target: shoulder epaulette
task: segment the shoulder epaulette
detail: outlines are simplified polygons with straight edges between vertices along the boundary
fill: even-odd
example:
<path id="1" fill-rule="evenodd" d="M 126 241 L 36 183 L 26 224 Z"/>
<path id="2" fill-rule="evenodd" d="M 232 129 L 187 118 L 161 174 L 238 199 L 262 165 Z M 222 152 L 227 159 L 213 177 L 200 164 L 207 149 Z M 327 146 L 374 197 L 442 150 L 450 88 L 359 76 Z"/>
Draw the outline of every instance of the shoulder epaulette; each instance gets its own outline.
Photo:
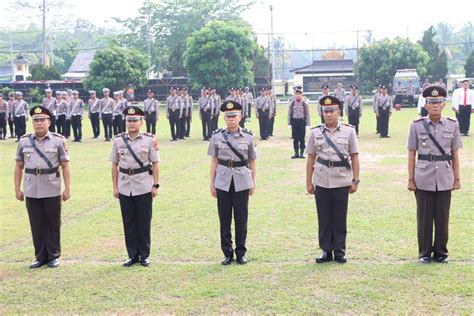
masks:
<path id="1" fill-rule="evenodd" d="M 119 137 L 123 137 L 121 136 L 125 133 L 120 133 L 114 136 L 116 138 Z"/>
<path id="2" fill-rule="evenodd" d="M 33 134 L 29 133 L 28 134 L 24 134 L 24 135 L 20 137 L 22 138 L 29 137 Z"/>
<path id="3" fill-rule="evenodd" d="M 423 120 L 423 117 L 419 117 L 415 119 L 414 118 L 413 122 L 418 122 Z"/>
<path id="4" fill-rule="evenodd" d="M 50 134 L 57 137 L 62 138 L 64 138 L 64 136 L 58 133 L 52 132 Z"/>
<path id="5" fill-rule="evenodd" d="M 459 121 L 455 118 L 449 117 L 447 117 L 447 119 L 455 122 L 457 122 Z"/>
<path id="6" fill-rule="evenodd" d="M 253 135 L 253 133 L 250 129 L 242 128 L 242 130 L 243 132 L 248 134 Z"/>
<path id="7" fill-rule="evenodd" d="M 356 127 L 352 125 L 347 123 L 342 123 L 342 125 L 347 126 L 353 128 L 354 128 Z"/>
<path id="8" fill-rule="evenodd" d="M 147 133 L 143 133 L 143 135 L 150 137 L 151 137 L 155 136 L 151 133 L 145 132 Z"/>
<path id="9" fill-rule="evenodd" d="M 225 129 L 222 128 L 220 128 L 215 130 L 211 133 L 214 134 L 215 134 L 223 131 Z"/>
<path id="10" fill-rule="evenodd" d="M 318 125 L 311 128 L 312 129 L 319 128 L 324 124 L 320 124 Z"/>

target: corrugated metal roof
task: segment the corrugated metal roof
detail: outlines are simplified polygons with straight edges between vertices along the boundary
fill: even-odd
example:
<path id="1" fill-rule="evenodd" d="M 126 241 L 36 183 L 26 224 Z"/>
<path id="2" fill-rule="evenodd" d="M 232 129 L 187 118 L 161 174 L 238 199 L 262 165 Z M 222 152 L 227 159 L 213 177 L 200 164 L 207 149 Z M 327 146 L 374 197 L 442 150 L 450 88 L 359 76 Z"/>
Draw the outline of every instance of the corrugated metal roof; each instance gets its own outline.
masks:
<path id="1" fill-rule="evenodd" d="M 92 60 L 94 56 L 96 51 L 92 50 L 93 51 L 82 51 L 78 53 L 68 70 L 68 73 L 75 73 L 82 72 L 86 73 L 89 69 L 89 65 Z"/>
<path id="2" fill-rule="evenodd" d="M 353 67 L 353 60 L 349 59 L 345 59 L 341 60 L 316 60 L 310 65 L 299 68 L 291 69 L 290 72 L 301 73 L 309 73 L 332 72 L 343 72 L 352 71 Z"/>

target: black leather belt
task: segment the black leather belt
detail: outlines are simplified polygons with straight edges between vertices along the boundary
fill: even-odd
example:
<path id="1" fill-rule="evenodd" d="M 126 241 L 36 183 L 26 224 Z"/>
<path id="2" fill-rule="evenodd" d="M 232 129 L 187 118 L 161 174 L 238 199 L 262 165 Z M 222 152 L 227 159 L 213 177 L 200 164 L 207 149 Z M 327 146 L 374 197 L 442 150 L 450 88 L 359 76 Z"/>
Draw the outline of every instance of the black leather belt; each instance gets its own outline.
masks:
<path id="1" fill-rule="evenodd" d="M 127 174 L 131 176 L 137 174 L 138 174 L 149 171 L 147 167 L 143 167 L 134 169 L 130 168 L 124 168 L 120 167 L 119 170 L 121 172 L 125 174 Z"/>
<path id="2" fill-rule="evenodd" d="M 247 166 L 248 165 L 248 161 L 238 161 L 226 160 L 218 159 L 218 164 L 225 166 L 230 168 Z"/>
<path id="3" fill-rule="evenodd" d="M 419 154 L 418 157 L 419 160 L 434 161 L 450 161 L 452 160 L 452 156 L 450 155 L 441 155 L 423 154 Z"/>
<path id="4" fill-rule="evenodd" d="M 33 174 L 38 176 L 38 175 L 58 173 L 58 167 L 54 168 L 25 168 L 25 173 L 28 174 Z"/>
<path id="5" fill-rule="evenodd" d="M 323 159 L 319 157 L 317 158 L 317 162 L 330 168 L 335 167 L 345 167 L 349 168 L 350 166 L 348 161 L 347 160 L 343 161 L 332 161 Z"/>

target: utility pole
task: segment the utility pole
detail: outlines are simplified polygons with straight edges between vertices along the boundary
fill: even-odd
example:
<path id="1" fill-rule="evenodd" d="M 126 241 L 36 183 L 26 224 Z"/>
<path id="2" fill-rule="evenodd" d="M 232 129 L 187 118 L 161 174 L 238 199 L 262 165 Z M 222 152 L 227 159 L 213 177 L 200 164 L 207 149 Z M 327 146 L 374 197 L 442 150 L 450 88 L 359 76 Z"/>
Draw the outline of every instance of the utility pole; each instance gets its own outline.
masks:
<path id="1" fill-rule="evenodd" d="M 147 45 L 148 55 L 150 64 L 151 66 L 151 22 L 150 7 L 149 2 L 148 0 L 146 1 L 147 11 L 147 17 L 146 15 L 147 21 Z"/>
<path id="2" fill-rule="evenodd" d="M 10 45 L 11 63 L 11 76 L 12 76 L 11 80 L 13 81 L 15 80 L 14 75 L 14 60 L 13 49 L 13 45 L 12 36 L 11 27 L 9 28 L 10 32 Z"/>
<path id="3" fill-rule="evenodd" d="M 46 64 L 46 34 L 45 30 L 46 26 L 46 0 L 43 0 L 43 5 L 39 7 L 42 11 L 42 63 L 44 67 Z"/>
<path id="4" fill-rule="evenodd" d="M 272 76 L 271 80 L 272 92 L 274 96 L 276 95 L 275 86 L 275 57 L 274 46 L 273 27 L 273 7 L 271 4 L 269 8 L 270 9 L 271 17 L 271 44 L 272 70 Z"/>

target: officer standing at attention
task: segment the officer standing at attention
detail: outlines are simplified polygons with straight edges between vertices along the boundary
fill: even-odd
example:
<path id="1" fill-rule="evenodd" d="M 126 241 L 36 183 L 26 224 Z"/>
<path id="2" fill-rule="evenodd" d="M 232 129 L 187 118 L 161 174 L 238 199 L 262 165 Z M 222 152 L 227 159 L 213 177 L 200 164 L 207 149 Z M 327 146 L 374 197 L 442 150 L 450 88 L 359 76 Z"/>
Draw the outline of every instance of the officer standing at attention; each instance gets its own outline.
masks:
<path id="1" fill-rule="evenodd" d="M 153 144 L 153 135 L 149 133 L 140 133 L 140 129 L 143 123 L 144 112 L 139 107 L 130 106 L 123 110 L 128 132 L 116 135 L 110 159 L 112 163 L 113 195 L 119 199 L 125 235 L 125 240 L 127 251 L 129 257 L 123 265 L 128 268 L 139 261 L 143 267 L 149 266 L 150 245 L 151 241 L 150 236 L 153 198 L 158 195 L 159 181 L 159 153 Z"/>
<path id="2" fill-rule="evenodd" d="M 179 123 L 181 118 L 183 114 L 183 109 L 182 100 L 180 96 L 176 94 L 176 90 L 173 86 L 170 89 L 170 94 L 166 100 L 166 113 L 167 119 L 169 119 L 171 134 L 172 139 L 169 141 L 177 141 L 179 137 L 180 133 L 180 127 Z"/>
<path id="3" fill-rule="evenodd" d="M 354 127 L 339 121 L 339 111 L 340 101 L 337 97 L 327 96 L 318 100 L 322 107 L 325 123 L 312 128 L 308 143 L 306 173 L 307 193 L 315 195 L 316 205 L 318 216 L 319 244 L 324 253 L 316 259 L 316 263 L 325 263 L 334 260 L 340 263 L 346 263 L 345 253 L 347 228 L 346 224 L 347 220 L 348 194 L 357 191 L 359 180 L 359 172 L 358 143 Z"/>
<path id="4" fill-rule="evenodd" d="M 397 85 L 393 88 L 393 92 L 395 96 L 395 104 L 400 104 L 402 103 L 403 93 L 404 88 L 403 87 L 400 81 L 398 81 Z"/>
<path id="5" fill-rule="evenodd" d="M 381 89 L 382 85 L 380 83 L 377 87 L 376 91 L 373 98 L 373 102 L 372 107 L 373 105 L 373 110 L 376 116 L 376 134 L 380 134 L 380 119 L 376 109 L 377 103 L 377 99 L 381 94 Z"/>
<path id="6" fill-rule="evenodd" d="M 9 91 L 9 100 L 7 101 L 8 109 L 8 122 L 10 134 L 10 137 L 8 138 L 15 138 L 14 127 L 14 114 L 13 116 L 15 105 L 15 94 L 12 90 L 10 93 Z"/>
<path id="7" fill-rule="evenodd" d="M 144 102 L 144 109 L 147 133 L 152 133 L 154 136 L 156 133 L 156 125 L 158 118 L 159 109 L 159 105 L 158 101 L 154 98 L 154 92 L 150 89 L 147 93 L 147 98 Z"/>
<path id="8" fill-rule="evenodd" d="M 218 209 L 220 224 L 220 231 L 221 247 L 224 257 L 220 264 L 228 266 L 234 259 L 234 251 L 232 243 L 231 225 L 233 216 L 235 221 L 235 240 L 236 244 L 235 253 L 238 264 L 246 264 L 246 244 L 248 213 L 248 205 L 249 197 L 254 193 L 256 182 L 256 151 L 251 131 L 240 127 L 239 122 L 241 115 L 242 106 L 234 101 L 224 101 L 220 108 L 223 113 L 227 128 L 214 131 L 208 148 L 208 155 L 211 156 L 210 189 L 212 196 L 217 198 Z"/>
<path id="9" fill-rule="evenodd" d="M 7 128 L 7 122 L 9 114 L 8 104 L 4 101 L 3 96 L 3 94 L 0 94 L 0 139 L 2 140 L 6 140 Z"/>
<path id="10" fill-rule="evenodd" d="M 120 95 L 120 91 L 115 91 L 113 92 L 114 98 L 113 109 L 112 113 L 113 129 L 113 135 L 116 135 L 122 132 L 122 113 L 125 108 L 123 101 L 121 101 L 119 95 Z"/>
<path id="11" fill-rule="evenodd" d="M 271 86 L 267 88 L 267 95 L 270 101 L 271 107 L 270 112 L 269 127 L 269 131 L 268 133 L 269 137 L 272 137 L 274 128 L 275 117 L 277 114 L 277 101 L 276 97 L 273 93 L 272 91 L 272 87 Z"/>
<path id="12" fill-rule="evenodd" d="M 306 127 L 310 125 L 310 116 L 308 103 L 304 100 L 303 96 L 303 92 L 300 86 L 294 88 L 295 97 L 289 102 L 288 109 L 288 125 L 291 126 L 293 143 L 294 150 L 294 154 L 291 158 L 293 159 L 298 158 L 304 158 L 305 142 L 305 137 Z"/>
<path id="13" fill-rule="evenodd" d="M 221 98 L 219 94 L 216 94 L 216 89 L 213 87 L 209 89 L 212 97 L 213 108 L 212 117 L 212 130 L 216 130 L 218 127 L 218 121 L 220 114 L 220 110 Z"/>
<path id="14" fill-rule="evenodd" d="M 430 86 L 423 91 L 423 97 L 427 99 L 425 106 L 429 116 L 416 119 L 411 125 L 408 140 L 408 190 L 415 192 L 417 207 L 417 224 L 419 255 L 420 263 L 429 263 L 432 259 L 439 263 L 447 263 L 448 252 L 447 248 L 451 191 L 460 189 L 460 166 L 458 150 L 462 147 L 459 125 L 455 119 L 442 117 L 442 112 L 445 106 L 446 91 L 443 87 L 435 86 Z M 433 244 L 433 223 L 435 228 Z M 418 159 L 415 158 L 418 152 Z"/>
<path id="15" fill-rule="evenodd" d="M 42 106 L 47 108 L 50 112 L 52 115 L 51 120 L 51 124 L 49 128 L 50 133 L 51 132 L 55 132 L 57 110 L 56 112 L 57 107 L 55 98 L 52 97 L 53 90 L 48 87 L 48 88 L 44 90 L 46 95 L 46 97 L 42 99 Z"/>
<path id="16" fill-rule="evenodd" d="M 192 119 L 193 103 L 193 99 L 191 95 L 188 95 L 188 88 L 184 86 L 183 91 L 183 103 L 185 119 L 184 133 L 184 137 L 190 137 L 190 131 Z"/>
<path id="17" fill-rule="evenodd" d="M 198 101 L 199 113 L 202 125 L 202 130 L 203 140 L 206 141 L 210 140 L 212 131 L 212 123 L 211 118 L 213 110 L 213 103 L 210 96 L 208 92 L 209 92 L 207 88 L 203 87 L 201 90 L 201 95 Z"/>
<path id="18" fill-rule="evenodd" d="M 72 98 L 70 104 L 70 115 L 74 138 L 74 142 L 82 142 L 82 128 L 83 112 L 84 102 L 78 98 L 79 92 L 76 90 L 72 90 Z"/>
<path id="19" fill-rule="evenodd" d="M 29 268 L 38 268 L 47 263 L 49 267 L 56 268 L 59 264 L 60 250 L 61 198 L 64 202 L 70 198 L 70 183 L 69 156 L 64 136 L 48 131 L 52 115 L 46 107 L 36 106 L 31 109 L 32 123 L 35 132 L 21 137 L 16 154 L 16 164 L 14 174 L 14 184 L 16 197 L 20 202 L 26 199 L 26 203 L 32 234 L 36 260 L 31 264 Z M 61 195 L 60 169 L 62 170 L 65 189 Z M 20 188 L 24 171 L 25 172 L 23 180 L 23 192 Z"/>
<path id="20" fill-rule="evenodd" d="M 110 141 L 113 136 L 112 119 L 112 114 L 114 107 L 115 103 L 113 99 L 109 97 L 110 91 L 108 88 L 103 88 L 102 92 L 103 92 L 104 97 L 100 100 L 100 111 L 104 130 L 105 140 L 106 141 Z"/>
<path id="21" fill-rule="evenodd" d="M 343 87 L 342 83 L 337 83 L 337 86 L 335 90 L 334 91 L 334 96 L 338 98 L 340 101 L 340 115 L 341 119 L 343 117 L 343 113 L 345 96 L 345 90 Z"/>
<path id="22" fill-rule="evenodd" d="M 381 85 L 380 89 L 381 93 L 376 97 L 375 102 L 375 107 L 376 115 L 379 119 L 380 129 L 380 138 L 391 138 L 388 134 L 389 126 L 389 119 L 391 115 L 392 111 L 392 98 L 387 93 L 387 88 L 385 85 Z"/>
<path id="23" fill-rule="evenodd" d="M 260 91 L 261 95 L 256 99 L 256 116 L 259 121 L 260 137 L 261 140 L 268 140 L 269 136 L 268 134 L 269 130 L 270 108 L 271 107 L 269 98 L 266 94 L 266 88 L 262 87 Z"/>
<path id="24" fill-rule="evenodd" d="M 66 120 L 68 109 L 67 101 L 65 97 L 67 95 L 66 91 L 56 91 L 56 95 L 57 119 L 57 132 L 62 135 L 65 136 L 66 130 Z"/>
<path id="25" fill-rule="evenodd" d="M 27 102 L 23 100 L 23 93 L 20 91 L 16 91 L 15 94 L 16 99 L 14 104 L 13 115 L 15 127 L 15 130 L 17 138 L 16 142 L 19 142 L 21 136 L 23 136 L 26 132 L 26 122 L 28 119 L 28 112 L 29 106 Z"/>
<path id="26" fill-rule="evenodd" d="M 358 87 L 355 85 L 351 85 L 351 94 L 346 97 L 345 109 L 348 119 L 349 124 L 354 126 L 356 131 L 357 136 L 359 133 L 359 120 L 362 115 L 362 100 L 358 92 Z"/>
<path id="27" fill-rule="evenodd" d="M 119 102 L 121 102 L 122 113 L 120 113 L 121 117 L 122 117 L 121 132 L 125 132 L 126 127 L 125 124 L 125 117 L 123 114 L 123 110 L 128 107 L 128 101 L 127 99 L 123 97 L 124 91 L 120 90 L 118 92 L 118 98 Z"/>
<path id="28" fill-rule="evenodd" d="M 329 96 L 329 85 L 326 83 L 324 83 L 321 88 L 322 90 L 322 97 Z M 324 117 L 322 112 L 322 108 L 318 101 L 317 106 L 317 112 L 320 117 L 321 121 L 321 123 L 324 123 Z"/>
<path id="29" fill-rule="evenodd" d="M 100 109 L 101 104 L 100 99 L 99 100 L 96 96 L 96 91 L 90 89 L 89 93 L 90 97 L 88 101 L 88 117 L 90 118 L 91 124 L 93 131 L 93 138 L 96 139 L 100 136 L 100 114 L 101 116 Z"/>
<path id="30" fill-rule="evenodd" d="M 408 101 L 408 106 L 411 107 L 414 105 L 414 97 L 416 88 L 415 87 L 413 84 L 414 83 L 410 80 L 408 83 L 407 89 L 406 90 Z"/>
<path id="31" fill-rule="evenodd" d="M 64 101 L 66 102 L 66 113 L 65 122 L 64 135 L 66 139 L 70 139 L 69 138 L 71 134 L 71 119 L 70 115 L 72 96 L 72 90 L 68 89 L 68 90 L 64 92 L 62 96 Z"/>
<path id="32" fill-rule="evenodd" d="M 245 87 L 243 96 L 245 97 L 247 104 L 247 110 L 246 117 L 251 118 L 252 105 L 254 101 L 254 99 L 253 94 L 249 91 L 249 87 Z"/>

